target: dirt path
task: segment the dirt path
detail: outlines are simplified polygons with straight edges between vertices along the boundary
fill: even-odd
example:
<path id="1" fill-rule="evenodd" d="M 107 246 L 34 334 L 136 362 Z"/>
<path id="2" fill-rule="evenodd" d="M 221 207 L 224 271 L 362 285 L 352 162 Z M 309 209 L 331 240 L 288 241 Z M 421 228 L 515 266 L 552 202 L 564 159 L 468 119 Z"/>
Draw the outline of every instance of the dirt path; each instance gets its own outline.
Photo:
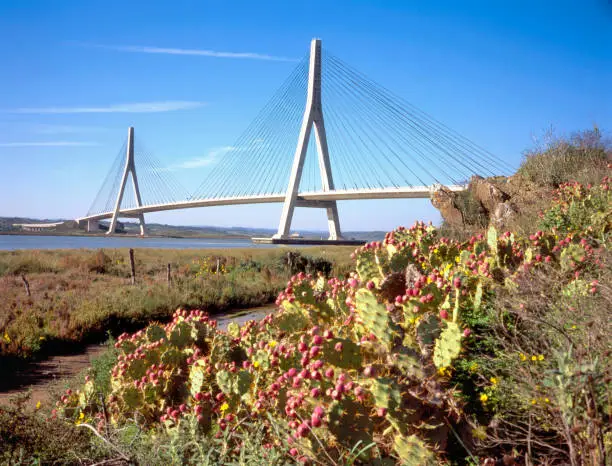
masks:
<path id="1" fill-rule="evenodd" d="M 77 375 L 91 365 L 92 360 L 102 354 L 105 349 L 104 344 L 95 344 L 87 346 L 72 354 L 57 355 L 41 361 L 34 361 L 11 374 L 4 374 L 0 379 L 0 404 L 7 403 L 11 397 L 26 392 L 29 388 L 32 393 L 27 405 L 34 407 L 38 401 L 44 402 L 49 399 L 50 393 L 50 388 L 62 380 Z M 252 319 L 258 320 L 274 310 L 274 305 L 246 310 L 242 310 L 216 316 L 219 328 L 225 329 L 231 321 L 240 324 Z"/>

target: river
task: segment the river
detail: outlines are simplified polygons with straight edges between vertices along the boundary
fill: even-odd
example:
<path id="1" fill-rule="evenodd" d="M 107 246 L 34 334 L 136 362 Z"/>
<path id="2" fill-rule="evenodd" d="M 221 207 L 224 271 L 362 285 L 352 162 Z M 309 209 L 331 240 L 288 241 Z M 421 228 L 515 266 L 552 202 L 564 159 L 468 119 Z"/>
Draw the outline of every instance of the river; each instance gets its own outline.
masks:
<path id="1" fill-rule="evenodd" d="M 23 235 L 0 235 L 0 250 L 49 249 L 70 249 L 133 248 L 182 249 L 216 249 L 239 248 L 272 248 L 276 245 L 256 244 L 249 239 L 241 238 L 168 238 L 148 237 L 144 238 L 130 237 L 78 236 Z"/>

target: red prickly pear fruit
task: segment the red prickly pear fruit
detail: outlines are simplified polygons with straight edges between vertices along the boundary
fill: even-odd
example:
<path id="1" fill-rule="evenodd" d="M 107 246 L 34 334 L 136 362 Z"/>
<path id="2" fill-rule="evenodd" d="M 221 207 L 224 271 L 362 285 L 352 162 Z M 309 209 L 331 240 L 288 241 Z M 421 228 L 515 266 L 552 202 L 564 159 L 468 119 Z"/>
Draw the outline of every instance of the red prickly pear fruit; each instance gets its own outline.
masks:
<path id="1" fill-rule="evenodd" d="M 315 326 L 310 330 L 310 334 L 314 336 L 317 335 L 319 335 L 320 329 L 320 327 L 319 326 Z"/>
<path id="2" fill-rule="evenodd" d="M 313 345 L 321 345 L 323 342 L 323 338 L 319 335 L 318 334 L 313 336 L 312 341 Z"/>
<path id="3" fill-rule="evenodd" d="M 311 389 L 310 393 L 313 398 L 318 398 L 321 394 L 321 393 L 320 389 L 315 387 Z"/>
<path id="4" fill-rule="evenodd" d="M 368 281 L 366 285 L 367 289 L 369 290 L 373 290 L 375 287 L 375 285 L 373 281 Z"/>
<path id="5" fill-rule="evenodd" d="M 304 342 L 300 342 L 298 345 L 298 351 L 303 352 L 307 351 L 308 350 L 308 346 Z"/>
<path id="6" fill-rule="evenodd" d="M 382 407 L 377 409 L 377 415 L 380 417 L 385 417 L 387 413 L 387 408 L 384 408 Z"/>
<path id="7" fill-rule="evenodd" d="M 463 332 L 463 336 L 467 338 L 468 337 L 470 336 L 471 332 L 472 331 L 468 328 L 465 328 Z"/>
<path id="8" fill-rule="evenodd" d="M 294 447 L 289 450 L 289 454 L 294 457 L 298 455 L 298 450 Z M 293 442 L 293 439 L 292 440 Z"/>
<path id="9" fill-rule="evenodd" d="M 444 320 L 448 319 L 448 312 L 444 309 L 440 311 L 439 315 L 442 320 Z"/>
<path id="10" fill-rule="evenodd" d="M 333 332 L 330 330 L 325 330 L 323 334 L 323 337 L 326 339 L 332 339 L 334 336 Z"/>
<path id="11" fill-rule="evenodd" d="M 460 288 L 462 283 L 461 282 L 461 278 L 457 277 L 453 280 L 453 286 L 456 288 Z"/>
<path id="12" fill-rule="evenodd" d="M 324 416 L 325 412 L 322 406 L 316 406 L 313 411 L 313 415 L 317 415 L 317 416 L 322 418 Z"/>
<path id="13" fill-rule="evenodd" d="M 298 436 L 302 437 L 306 437 L 308 435 L 309 427 L 307 424 L 303 423 L 298 426 L 297 431 Z"/>
<path id="14" fill-rule="evenodd" d="M 337 342 L 334 347 L 335 351 L 340 352 L 343 350 L 343 343 L 341 342 Z"/>
<path id="15" fill-rule="evenodd" d="M 313 369 L 320 369 L 323 365 L 324 364 L 322 360 L 315 360 L 313 363 Z"/>
<path id="16" fill-rule="evenodd" d="M 287 371 L 287 375 L 290 377 L 294 377 L 297 373 L 297 369 L 296 369 L 292 367 Z"/>
<path id="17" fill-rule="evenodd" d="M 341 399 L 341 393 L 334 389 L 331 393 L 331 398 L 336 401 Z"/>
<path id="18" fill-rule="evenodd" d="M 321 349 L 321 347 L 319 346 L 312 346 L 310 349 L 309 353 L 310 357 L 316 357 L 319 353 Z"/>
<path id="19" fill-rule="evenodd" d="M 326 378 L 331 379 L 334 377 L 334 372 L 333 368 L 328 368 L 325 372 L 324 374 Z"/>
<path id="20" fill-rule="evenodd" d="M 321 418 L 313 414 L 311 418 L 312 426 L 315 427 L 320 427 L 322 423 Z"/>
<path id="21" fill-rule="evenodd" d="M 364 376 L 369 377 L 374 377 L 376 372 L 374 367 L 372 366 L 366 366 L 364 369 L 363 374 L 364 372 Z"/>

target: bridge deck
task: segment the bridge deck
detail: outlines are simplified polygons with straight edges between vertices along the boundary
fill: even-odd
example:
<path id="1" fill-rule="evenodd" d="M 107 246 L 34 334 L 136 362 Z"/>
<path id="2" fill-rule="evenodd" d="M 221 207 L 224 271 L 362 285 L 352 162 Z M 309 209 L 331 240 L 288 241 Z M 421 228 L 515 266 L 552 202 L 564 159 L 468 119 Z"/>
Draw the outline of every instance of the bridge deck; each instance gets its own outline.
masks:
<path id="1" fill-rule="evenodd" d="M 348 190 L 323 191 L 302 193 L 298 195 L 298 199 L 308 201 L 330 201 L 378 199 L 423 198 L 429 198 L 435 188 L 426 186 L 414 186 L 416 187 L 383 188 Z M 120 210 L 120 217 L 135 217 L 141 214 L 146 213 L 202 207 L 273 203 L 282 203 L 285 199 L 285 194 L 275 194 L 273 195 L 262 195 L 188 200 L 172 203 L 148 205 Z M 76 219 L 76 221 L 98 220 L 111 218 L 114 213 L 110 211 L 91 215 Z M 459 185 L 444 186 L 449 191 L 457 192 L 465 190 L 465 186 Z"/>

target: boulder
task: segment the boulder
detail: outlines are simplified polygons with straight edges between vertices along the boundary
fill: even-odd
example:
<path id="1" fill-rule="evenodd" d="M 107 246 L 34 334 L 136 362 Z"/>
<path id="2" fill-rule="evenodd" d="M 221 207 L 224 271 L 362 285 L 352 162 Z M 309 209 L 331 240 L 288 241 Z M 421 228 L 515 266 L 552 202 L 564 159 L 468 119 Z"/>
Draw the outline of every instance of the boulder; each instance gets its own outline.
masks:
<path id="1" fill-rule="evenodd" d="M 464 219 L 463 214 L 456 204 L 456 194 L 442 187 L 441 187 L 433 193 L 431 200 L 433 206 L 439 210 L 445 222 L 452 226 L 464 226 Z"/>
<path id="2" fill-rule="evenodd" d="M 491 217 L 493 212 L 495 212 L 497 206 L 509 200 L 510 196 L 504 192 L 497 186 L 490 181 L 479 176 L 473 176 L 470 181 L 468 188 L 475 200 L 477 200 Z"/>

